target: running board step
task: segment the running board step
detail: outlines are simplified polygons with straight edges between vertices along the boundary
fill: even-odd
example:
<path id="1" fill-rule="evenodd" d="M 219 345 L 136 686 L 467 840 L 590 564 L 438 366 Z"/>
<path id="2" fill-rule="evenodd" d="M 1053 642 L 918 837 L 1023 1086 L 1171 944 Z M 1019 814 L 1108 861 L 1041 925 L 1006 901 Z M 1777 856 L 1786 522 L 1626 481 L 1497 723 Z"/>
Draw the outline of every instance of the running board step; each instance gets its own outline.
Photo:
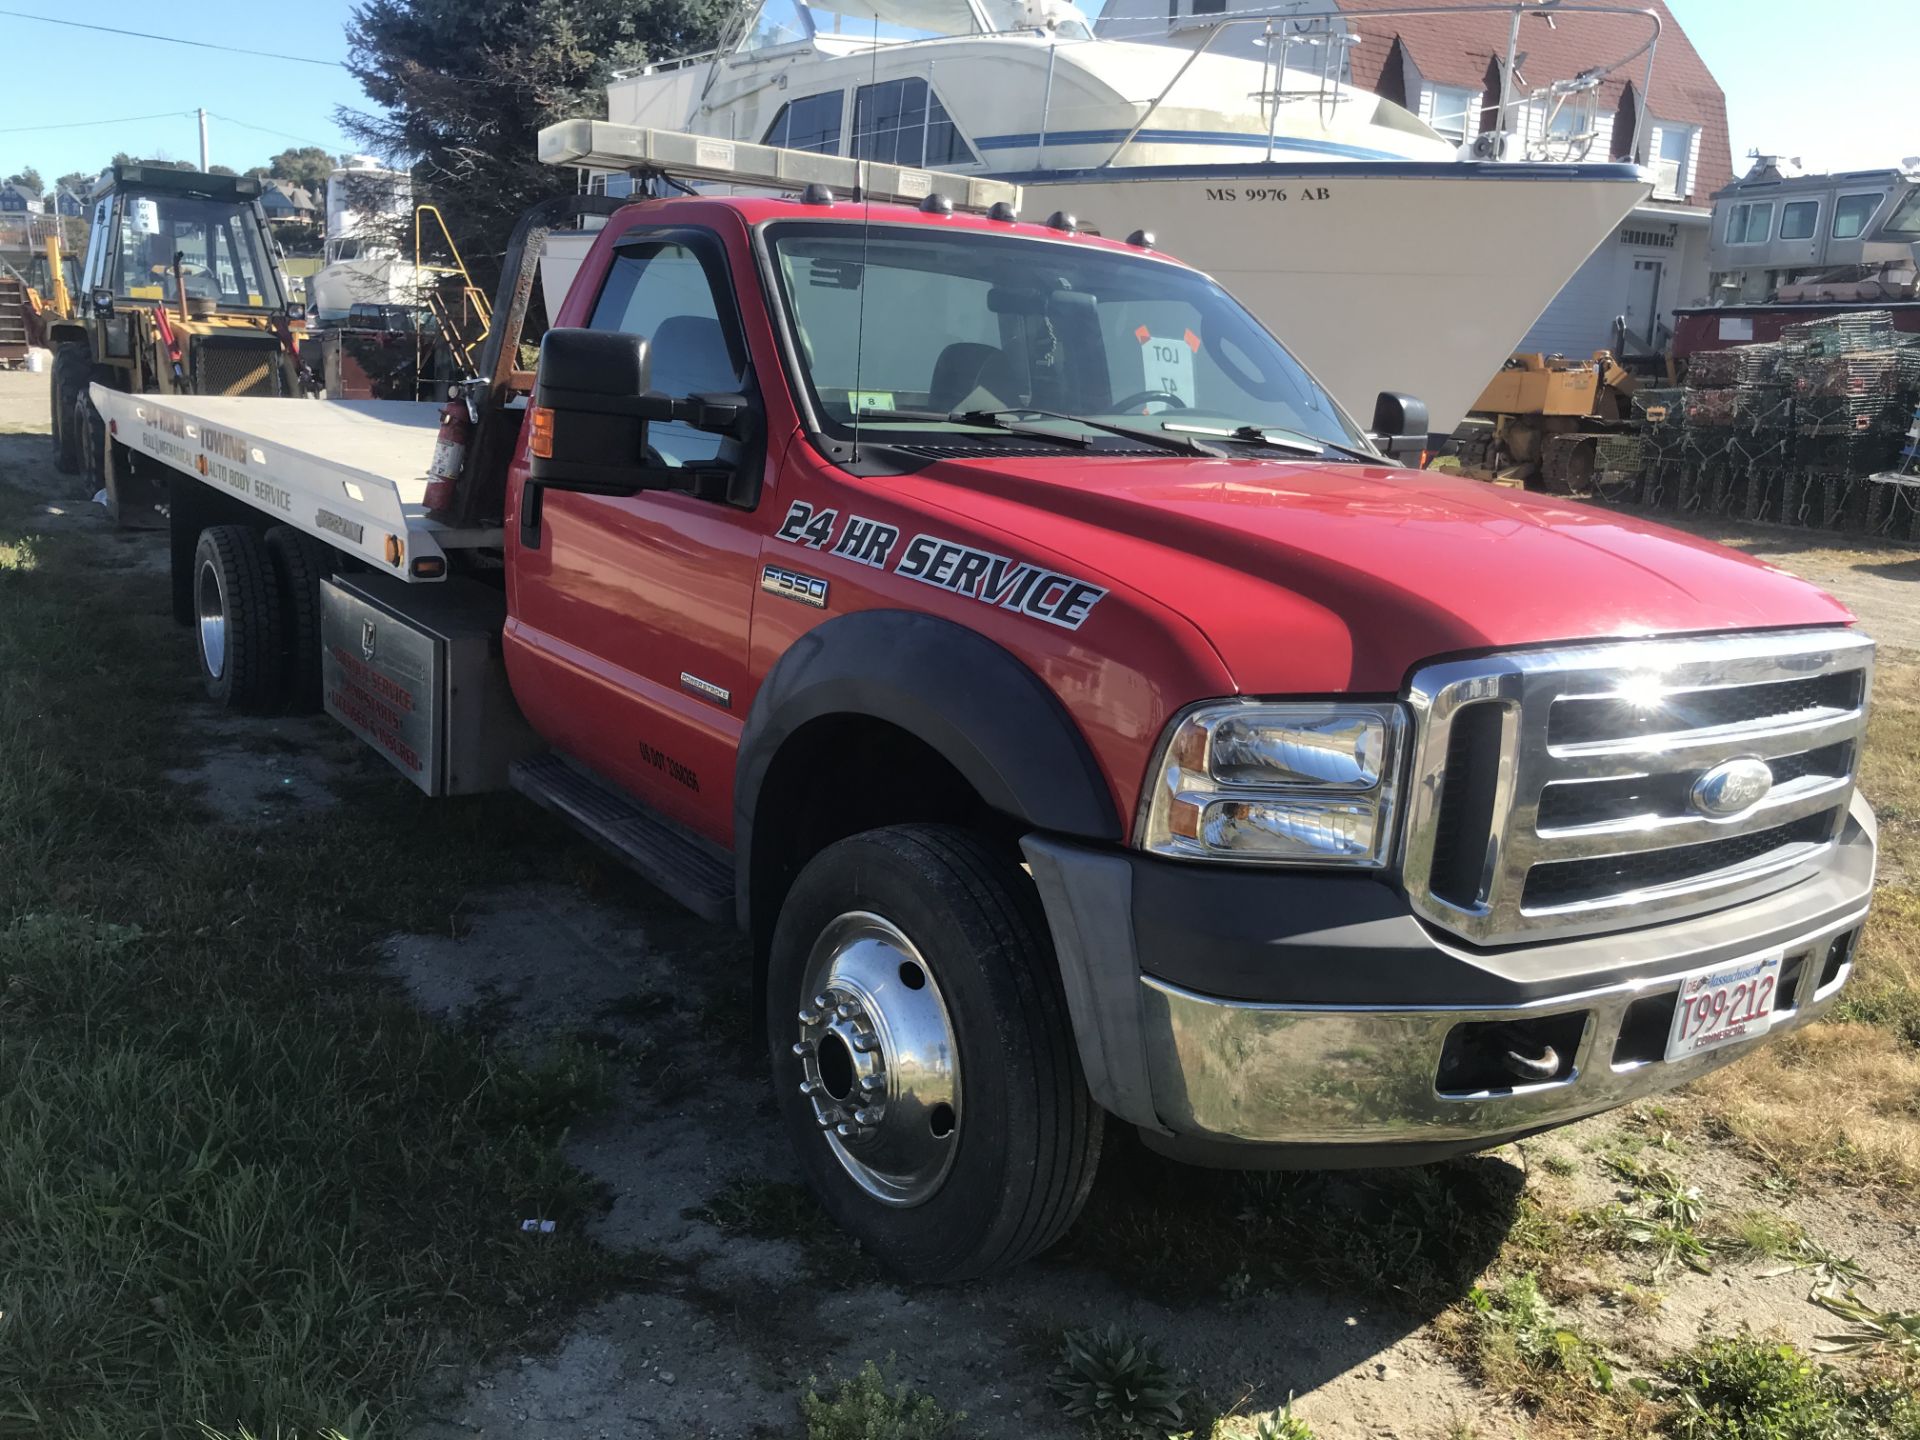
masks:
<path id="1" fill-rule="evenodd" d="M 564 819 L 612 853 L 643 878 L 706 920 L 729 924 L 734 918 L 735 896 L 733 865 L 726 852 L 671 820 L 629 798 L 587 770 L 555 753 L 513 763 L 508 772 L 511 787 Z"/>

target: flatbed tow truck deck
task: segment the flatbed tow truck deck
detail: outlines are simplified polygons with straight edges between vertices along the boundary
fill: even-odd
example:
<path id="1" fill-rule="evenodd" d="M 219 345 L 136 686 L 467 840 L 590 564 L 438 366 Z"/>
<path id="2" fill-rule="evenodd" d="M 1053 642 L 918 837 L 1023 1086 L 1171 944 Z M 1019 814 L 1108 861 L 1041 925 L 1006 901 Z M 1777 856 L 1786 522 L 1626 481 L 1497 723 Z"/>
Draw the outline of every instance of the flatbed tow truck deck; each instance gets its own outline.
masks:
<path id="1" fill-rule="evenodd" d="M 407 581 L 440 581 L 448 574 L 447 552 L 500 547 L 499 527 L 455 527 L 430 517 L 424 501 L 440 426 L 441 406 L 430 402 L 239 398 L 125 393 L 96 383 L 93 397 L 117 444 L 194 477 L 304 533 Z"/>

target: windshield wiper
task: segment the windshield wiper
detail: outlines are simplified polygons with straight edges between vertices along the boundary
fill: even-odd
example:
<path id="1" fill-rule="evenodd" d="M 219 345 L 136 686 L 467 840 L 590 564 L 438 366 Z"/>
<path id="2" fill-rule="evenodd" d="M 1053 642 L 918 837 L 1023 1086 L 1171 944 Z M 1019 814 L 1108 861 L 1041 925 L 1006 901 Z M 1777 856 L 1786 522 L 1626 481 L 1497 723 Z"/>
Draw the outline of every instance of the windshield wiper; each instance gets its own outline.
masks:
<path id="1" fill-rule="evenodd" d="M 1003 431 L 1007 433 L 1044 440 L 1073 448 L 1089 448 L 1091 443 L 1086 437 L 1068 434 L 1056 430 L 1026 425 L 1000 418 L 1001 412 L 948 413 L 930 410 L 896 409 L 865 409 L 857 412 L 855 420 L 914 421 L 929 423 L 949 423 Z"/>
<path id="2" fill-rule="evenodd" d="M 1232 427 L 1210 427 L 1186 425 L 1175 422 L 1165 422 L 1162 428 L 1173 431 L 1206 435 L 1287 449 L 1323 458 L 1332 452 L 1371 464 L 1386 464 L 1382 457 L 1357 448 L 1319 438 L 1288 427 L 1245 424 Z"/>
<path id="3" fill-rule="evenodd" d="M 1145 443 L 1163 449 L 1212 458 L 1225 458 L 1224 452 L 1196 440 L 1180 438 L 1094 419 L 1081 415 L 1026 407 L 1009 407 L 1000 410 L 963 412 L 948 418 L 959 422 L 1007 424 L 1001 417 L 1009 415 L 1028 415 L 1080 424 L 1104 433 Z M 1021 433 L 1038 433 L 1055 434 L 1059 432 L 1042 432 L 1026 426 Z"/>

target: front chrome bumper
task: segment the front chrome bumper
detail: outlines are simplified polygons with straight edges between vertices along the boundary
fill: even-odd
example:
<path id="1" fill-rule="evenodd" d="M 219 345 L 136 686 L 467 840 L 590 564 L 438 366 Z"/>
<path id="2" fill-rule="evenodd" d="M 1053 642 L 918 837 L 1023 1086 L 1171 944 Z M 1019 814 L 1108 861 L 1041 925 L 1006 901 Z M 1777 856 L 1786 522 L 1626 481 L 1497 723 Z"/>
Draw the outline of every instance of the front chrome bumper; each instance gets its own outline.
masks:
<path id="1" fill-rule="evenodd" d="M 1659 1093 L 1719 1067 L 1831 1008 L 1852 972 L 1851 943 L 1866 915 L 1876 845 L 1871 811 L 1858 799 L 1827 871 L 1771 897 L 1708 916 L 1617 935 L 1491 952 L 1467 951 L 1433 935 L 1409 915 L 1381 916 L 1376 888 L 1355 914 L 1352 889 L 1327 888 L 1321 904 L 1306 875 L 1272 882 L 1243 870 L 1226 885 L 1280 886 L 1278 904 L 1307 915 L 1272 916 L 1263 900 L 1224 920 L 1220 867 L 1182 866 L 1183 878 L 1142 872 L 1162 862 L 1030 836 L 1024 847 L 1048 913 L 1088 1084 L 1104 1107 L 1137 1125 L 1155 1148 L 1214 1164 L 1380 1164 L 1417 1161 L 1489 1146 Z M 1777 949 L 1784 952 L 1782 997 L 1767 1035 L 1673 1062 L 1663 1056 L 1679 982 L 1697 969 Z M 1457 1027 L 1483 1022 L 1553 1023 L 1576 1042 L 1556 1078 L 1537 1083 L 1450 1088 L 1442 1062 Z M 1227 957 L 1208 970 L 1244 991 L 1258 966 L 1271 976 L 1270 994 L 1223 996 L 1167 973 L 1183 964 L 1175 929 L 1149 912 L 1194 885 L 1191 940 Z"/>
<path id="2" fill-rule="evenodd" d="M 1150 979 L 1141 980 L 1151 1082 L 1159 1119 L 1175 1132 L 1257 1143 L 1359 1144 L 1477 1140 L 1559 1125 L 1681 1085 L 1744 1054 L 1765 1036 L 1673 1062 L 1622 1049 L 1624 1023 L 1635 1001 L 1661 1001 L 1662 1038 L 1682 972 L 1519 1006 L 1445 1009 L 1285 1007 L 1220 1001 Z M 1566 1078 L 1496 1090 L 1441 1091 L 1434 1082 L 1448 1036 L 1462 1023 L 1537 1020 L 1567 1014 L 1581 1015 L 1580 1041 Z M 1791 1004 L 1778 1007 L 1768 1034 L 1776 1034 L 1816 1017 L 1836 1000 L 1852 968 L 1848 957 L 1823 984 L 1824 963 L 1835 942 L 1855 932 L 1866 914 L 1861 911 L 1821 926 L 1786 947 L 1788 963 L 1803 957 Z"/>

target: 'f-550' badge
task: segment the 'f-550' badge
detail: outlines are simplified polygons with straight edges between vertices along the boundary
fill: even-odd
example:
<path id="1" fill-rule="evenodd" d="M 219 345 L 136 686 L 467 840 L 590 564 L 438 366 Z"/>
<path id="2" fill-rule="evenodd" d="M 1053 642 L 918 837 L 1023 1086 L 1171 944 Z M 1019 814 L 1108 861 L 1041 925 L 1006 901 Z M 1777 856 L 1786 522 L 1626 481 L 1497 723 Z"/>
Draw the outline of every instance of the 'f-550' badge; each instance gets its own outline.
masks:
<path id="1" fill-rule="evenodd" d="M 761 588 L 770 593 L 818 608 L 826 607 L 829 586 L 827 580 L 769 564 L 762 567 Z"/>

